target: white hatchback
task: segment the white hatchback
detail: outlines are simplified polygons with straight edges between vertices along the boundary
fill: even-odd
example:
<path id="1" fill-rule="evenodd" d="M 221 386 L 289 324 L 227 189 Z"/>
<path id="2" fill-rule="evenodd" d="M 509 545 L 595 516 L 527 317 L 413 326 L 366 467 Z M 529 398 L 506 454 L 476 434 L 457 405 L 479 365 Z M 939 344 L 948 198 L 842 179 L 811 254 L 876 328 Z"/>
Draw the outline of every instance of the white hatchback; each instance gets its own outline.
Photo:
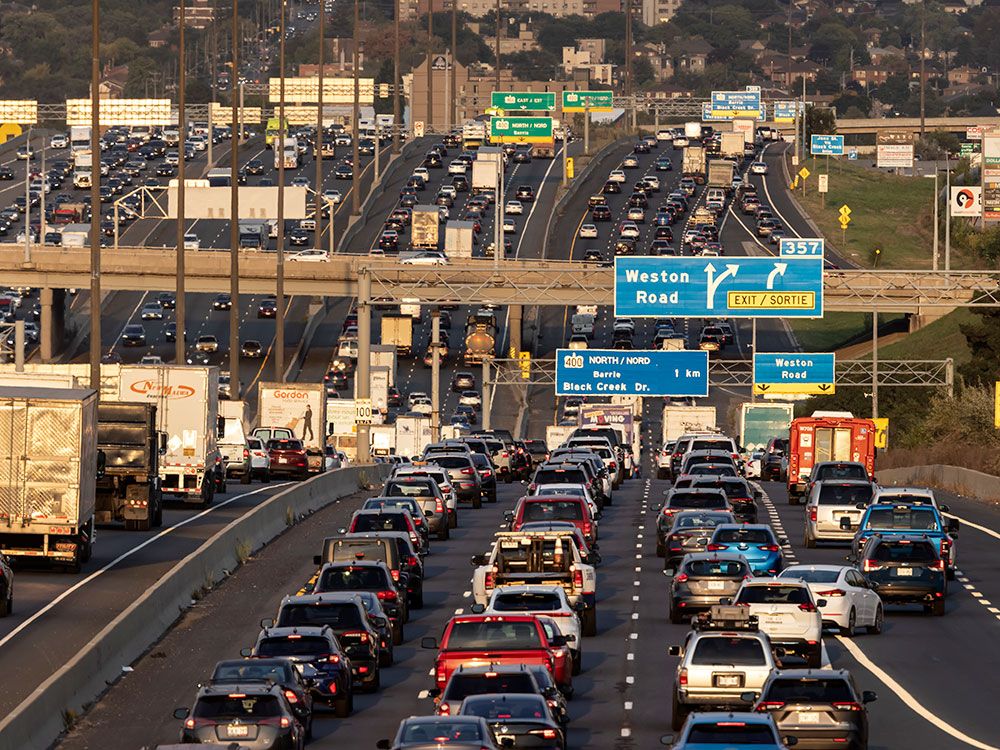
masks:
<path id="1" fill-rule="evenodd" d="M 595 224 L 590 223 L 586 223 L 581 225 L 579 232 L 579 238 L 598 238 L 598 230 Z"/>
<path id="2" fill-rule="evenodd" d="M 509 200 L 505 205 L 505 213 L 513 215 L 519 215 L 523 214 L 523 204 L 517 200 Z"/>
<path id="3" fill-rule="evenodd" d="M 530 584 L 532 585 L 502 586 L 494 589 L 483 613 L 489 615 L 536 615 L 552 618 L 558 628 L 560 634 L 567 638 L 568 646 L 573 658 L 572 671 L 574 675 L 580 673 L 582 664 L 582 642 L 581 623 L 576 611 L 567 598 L 564 589 L 557 585 Z"/>

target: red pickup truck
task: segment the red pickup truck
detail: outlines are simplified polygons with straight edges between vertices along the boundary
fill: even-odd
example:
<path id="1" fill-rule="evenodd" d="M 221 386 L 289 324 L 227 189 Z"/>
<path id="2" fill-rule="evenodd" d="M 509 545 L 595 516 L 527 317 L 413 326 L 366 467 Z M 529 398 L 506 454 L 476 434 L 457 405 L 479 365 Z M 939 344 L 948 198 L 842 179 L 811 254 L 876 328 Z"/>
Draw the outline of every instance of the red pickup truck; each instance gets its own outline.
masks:
<path id="1" fill-rule="evenodd" d="M 563 636 L 547 637 L 544 627 L 533 615 L 462 615 L 452 617 L 446 627 L 440 643 L 434 637 L 424 637 L 421 642 L 422 648 L 439 649 L 434 668 L 435 687 L 443 689 L 452 673 L 460 666 L 475 667 L 494 665 L 543 665 L 553 674 L 554 680 L 561 690 L 567 693 L 572 692 L 571 660 L 558 658 L 558 654 L 566 649 L 567 644 Z"/>

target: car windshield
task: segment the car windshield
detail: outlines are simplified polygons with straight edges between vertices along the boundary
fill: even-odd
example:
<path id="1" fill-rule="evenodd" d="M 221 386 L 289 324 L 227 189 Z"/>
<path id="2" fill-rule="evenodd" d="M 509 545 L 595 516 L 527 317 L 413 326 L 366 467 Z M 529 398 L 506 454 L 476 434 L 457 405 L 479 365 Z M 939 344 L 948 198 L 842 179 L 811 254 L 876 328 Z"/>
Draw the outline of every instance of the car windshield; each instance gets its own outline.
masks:
<path id="1" fill-rule="evenodd" d="M 863 466 L 855 464 L 830 464 L 817 467 L 814 479 L 818 480 L 835 479 L 859 479 L 864 480 L 868 478 L 867 472 Z"/>
<path id="2" fill-rule="evenodd" d="M 278 627 L 328 625 L 335 630 L 358 628 L 363 628 L 360 611 L 355 603 L 328 603 L 318 602 L 307 604 L 288 604 L 281 608 L 277 624 Z"/>
<path id="3" fill-rule="evenodd" d="M 583 510 L 581 502 L 571 501 L 544 501 L 540 502 L 525 502 L 521 518 L 522 522 L 532 521 L 555 520 L 583 520 Z"/>
<path id="4" fill-rule="evenodd" d="M 797 586 L 769 584 L 756 586 L 744 586 L 736 598 L 736 604 L 810 604 L 809 590 L 803 586 Z"/>
<path id="5" fill-rule="evenodd" d="M 722 438 L 717 439 L 713 438 L 700 438 L 692 441 L 688 450 L 692 451 L 701 450 L 717 450 L 721 451 L 732 452 L 732 443 L 730 439 Z M 705 328 L 705 332 L 710 332 L 714 335 L 722 335 L 722 330 L 716 327 Z"/>
<path id="6" fill-rule="evenodd" d="M 222 682 L 261 681 L 271 680 L 278 684 L 287 682 L 289 677 L 290 665 L 286 663 L 278 664 L 255 659 L 249 659 L 238 662 L 229 662 L 218 665 L 212 676 L 212 681 L 217 683 Z"/>
<path id="7" fill-rule="evenodd" d="M 716 745 L 728 747 L 733 747 L 745 745 L 777 745 L 774 734 L 768 725 L 735 721 L 699 724 L 692 726 L 687 736 L 687 743 L 692 744 Z"/>
<path id="8" fill-rule="evenodd" d="M 746 575 L 749 571 L 747 565 L 741 561 L 729 560 L 692 560 L 685 566 L 685 572 L 690 576 L 717 576 L 734 577 Z"/>
<path id="9" fill-rule="evenodd" d="M 407 498 L 433 496 L 434 494 L 431 488 L 426 484 L 422 482 L 399 482 L 390 480 L 386 485 L 383 491 L 383 496 L 391 498 Z"/>
<path id="10" fill-rule="evenodd" d="M 273 718 L 282 716 L 280 704 L 274 695 L 246 695 L 235 693 L 231 695 L 206 696 L 199 699 L 196 704 L 192 716 L 198 719 L 216 720 L 225 719 L 234 719 L 251 720 L 259 718 Z"/>
<path id="11" fill-rule="evenodd" d="M 700 637 L 695 646 L 695 650 L 690 663 L 699 665 L 766 666 L 766 660 L 761 643 L 755 638 L 745 638 L 721 636 Z"/>
<path id="12" fill-rule="evenodd" d="M 343 590 L 348 591 L 365 589 L 370 590 L 379 590 L 388 588 L 387 583 L 383 569 L 378 567 L 357 566 L 346 568 L 332 568 L 323 572 L 320 583 L 320 591 L 332 591 Z"/>
<path id="13" fill-rule="evenodd" d="M 499 650 L 538 649 L 543 646 L 534 621 L 526 622 L 521 621 L 515 622 L 500 620 L 492 621 L 478 621 L 456 622 L 453 626 L 447 641 L 447 650 L 479 650 L 488 649 Z"/>
<path id="14" fill-rule="evenodd" d="M 581 484 L 587 483 L 587 479 L 582 469 L 539 469 L 534 476 L 534 483 L 539 484 L 562 484 L 566 483 Z"/>
<path id="15" fill-rule="evenodd" d="M 736 476 L 736 469 L 731 464 L 706 464 L 694 465 L 688 469 L 687 473 L 694 475 L 707 476 Z"/>
<path id="16" fill-rule="evenodd" d="M 835 583 L 839 577 L 839 571 L 835 570 L 814 570 L 791 567 L 783 571 L 779 577 L 785 578 L 800 579 L 807 583 Z"/>
<path id="17" fill-rule="evenodd" d="M 872 559 L 881 562 L 935 562 L 937 558 L 934 548 L 930 543 L 921 542 L 903 543 L 880 543 L 872 555 Z"/>
<path id="18" fill-rule="evenodd" d="M 488 721 L 495 720 L 539 719 L 545 718 L 546 712 L 544 699 L 539 696 L 520 694 L 511 696 L 494 694 L 483 696 L 471 697 L 462 703 L 462 714 L 481 716 Z"/>
<path id="19" fill-rule="evenodd" d="M 854 702 L 855 698 L 849 685 L 845 680 L 837 678 L 826 679 L 814 678 L 801 678 L 797 679 L 777 679 L 772 682 L 766 692 L 763 701 L 780 701 L 786 703 L 801 702 L 812 703 L 816 702 L 827 703 L 845 703 Z"/>
<path id="20" fill-rule="evenodd" d="M 492 608 L 497 611 L 519 612 L 556 611 L 562 609 L 562 601 L 559 596 L 553 593 L 543 593 L 526 592 L 513 594 L 497 594 L 493 601 Z"/>
<path id="21" fill-rule="evenodd" d="M 668 499 L 668 507 L 673 508 L 693 508 L 697 509 L 712 508 L 725 508 L 727 504 L 726 498 L 722 494 L 716 493 L 675 493 Z"/>
<path id="22" fill-rule="evenodd" d="M 867 504 L 871 499 L 873 492 L 871 485 L 867 484 L 863 485 L 833 484 L 824 482 L 820 487 L 818 499 L 818 505 L 854 506 L 859 503 Z"/>
<path id="23" fill-rule="evenodd" d="M 462 743 L 481 744 L 486 742 L 478 723 L 449 720 L 426 720 L 424 721 L 407 721 L 402 732 L 400 743 L 405 744 L 427 744 Z"/>
<path id="24" fill-rule="evenodd" d="M 928 508 L 901 506 L 903 507 L 881 508 L 872 509 L 869 513 L 866 524 L 866 528 L 877 529 L 889 529 L 940 530 L 934 511 Z"/>
<path id="25" fill-rule="evenodd" d="M 723 514 L 705 513 L 706 514 L 688 515 L 683 515 L 678 517 L 675 521 L 675 527 L 679 529 L 708 528 L 713 528 L 718 525 L 725 523 L 731 523 L 731 515 L 727 513 Z"/>
<path id="26" fill-rule="evenodd" d="M 530 674 L 525 671 L 512 673 L 494 672 L 478 674 L 455 673 L 448 685 L 445 697 L 450 700 L 461 700 L 470 695 L 509 693 L 536 693 L 535 684 Z"/>
<path id="27" fill-rule="evenodd" d="M 470 465 L 470 458 L 462 456 L 436 456 L 433 462 L 446 469 L 457 469 L 468 468 Z"/>
<path id="28" fill-rule="evenodd" d="M 364 504 L 363 509 L 401 508 L 408 511 L 413 515 L 418 515 L 418 507 L 414 500 L 404 497 L 384 497 L 382 498 L 370 498 Z"/>
<path id="29" fill-rule="evenodd" d="M 265 657 L 288 656 L 311 656 L 319 654 L 327 654 L 331 651 L 329 643 L 325 638 L 296 635 L 294 636 L 263 639 L 258 646 L 256 655 Z"/>
<path id="30" fill-rule="evenodd" d="M 303 450 L 302 441 L 297 440 L 278 439 L 280 440 L 270 440 L 268 443 L 268 450 L 278 450 L 299 451 Z"/>
<path id="31" fill-rule="evenodd" d="M 567 495 L 581 497 L 585 496 L 583 487 L 576 485 L 559 485 L 552 487 L 542 487 L 537 491 L 536 496 L 544 496 Z"/>
<path id="32" fill-rule="evenodd" d="M 773 540 L 768 530 L 762 529 L 731 528 L 733 529 L 721 529 L 716 531 L 713 542 L 728 543 L 767 544 L 772 544 Z"/>
<path id="33" fill-rule="evenodd" d="M 359 532 L 400 531 L 408 531 L 405 517 L 400 513 L 361 513 L 356 516 L 352 524 L 350 531 L 354 533 Z"/>

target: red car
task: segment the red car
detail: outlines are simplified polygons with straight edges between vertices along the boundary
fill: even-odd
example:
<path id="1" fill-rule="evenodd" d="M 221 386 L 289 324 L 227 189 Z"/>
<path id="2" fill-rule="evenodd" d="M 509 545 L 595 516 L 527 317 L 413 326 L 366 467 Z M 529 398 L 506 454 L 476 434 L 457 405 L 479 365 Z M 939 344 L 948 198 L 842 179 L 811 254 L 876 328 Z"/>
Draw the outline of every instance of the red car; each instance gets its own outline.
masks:
<path id="1" fill-rule="evenodd" d="M 582 533 L 589 546 L 593 545 L 597 538 L 597 527 L 586 499 L 578 496 L 564 495 L 545 495 L 543 496 L 530 496 L 521 498 L 514 512 L 511 527 L 511 531 L 519 531 L 524 524 L 528 522 L 561 521 L 573 523 Z"/>
<path id="2" fill-rule="evenodd" d="M 304 479 L 308 477 L 309 473 L 308 460 L 305 448 L 301 440 L 291 439 L 276 439 L 268 441 L 267 448 L 271 462 L 270 472 L 272 476 L 288 475 Z"/>
<path id="3" fill-rule="evenodd" d="M 435 687 L 443 689 L 452 673 L 461 666 L 486 666 L 491 664 L 514 665 L 522 664 L 544 666 L 553 674 L 554 681 L 565 694 L 572 693 L 572 662 L 565 638 L 559 634 L 549 638 L 543 625 L 536 617 L 529 615 L 483 615 L 464 615 L 452 617 L 446 627 L 440 643 L 434 637 L 424 637 L 421 642 L 423 648 L 439 650 L 433 670 Z"/>

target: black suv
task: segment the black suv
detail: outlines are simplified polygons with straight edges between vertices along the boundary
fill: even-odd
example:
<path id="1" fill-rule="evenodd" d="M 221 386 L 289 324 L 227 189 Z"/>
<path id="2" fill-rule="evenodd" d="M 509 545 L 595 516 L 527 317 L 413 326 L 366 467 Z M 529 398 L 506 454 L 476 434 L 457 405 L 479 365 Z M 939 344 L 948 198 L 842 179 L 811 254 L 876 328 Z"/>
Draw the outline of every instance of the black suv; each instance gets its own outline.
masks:
<path id="1" fill-rule="evenodd" d="M 408 614 L 405 599 L 384 562 L 358 560 L 351 562 L 326 563 L 321 570 L 312 593 L 322 593 L 332 591 L 371 591 L 376 593 L 393 625 L 393 641 L 396 646 L 403 642 L 403 626 Z"/>
<path id="2" fill-rule="evenodd" d="M 278 627 L 321 626 L 329 627 L 337 637 L 338 642 L 350 661 L 354 685 L 368 692 L 376 692 L 380 686 L 380 674 L 381 652 L 379 633 L 370 621 L 360 594 L 347 592 L 321 594 L 286 596 L 281 601 L 276 621 L 267 619 L 261 621 L 261 627 L 266 628 Z"/>
<path id="3" fill-rule="evenodd" d="M 787 439 L 783 438 L 770 438 L 762 459 L 761 474 L 761 480 L 781 481 L 786 470 L 786 465 Z"/>
<path id="4" fill-rule="evenodd" d="M 200 688 L 193 709 L 177 708 L 173 717 L 184 720 L 181 738 L 182 744 L 196 744 L 248 740 L 252 737 L 254 747 L 294 750 L 303 746 L 305 730 L 290 706 L 281 686 L 275 684 L 240 684 L 236 691 L 233 685 L 211 685 Z"/>
<path id="5" fill-rule="evenodd" d="M 916 534 L 911 535 L 871 536 L 860 550 L 858 563 L 867 582 L 885 603 L 922 603 L 925 612 L 938 616 L 945 615 L 945 600 L 947 593 L 947 561 L 940 556 L 939 547 L 929 536 Z"/>
<path id="6" fill-rule="evenodd" d="M 223 685 L 233 686 L 233 689 L 250 684 L 259 685 L 275 684 L 280 687 L 292 711 L 304 729 L 306 738 L 312 738 L 313 698 L 310 685 L 318 673 L 307 665 L 297 666 L 293 660 L 283 657 L 278 658 L 240 659 L 225 660 L 218 662 L 209 681 L 209 685 L 216 687 Z"/>
<path id="7" fill-rule="evenodd" d="M 756 712 L 771 714 L 783 739 L 793 735 L 804 747 L 825 747 L 868 748 L 868 717 L 866 705 L 876 700 L 878 696 L 872 691 L 858 691 L 849 672 L 843 669 L 815 670 L 794 669 L 774 671 L 763 686 L 755 707 Z M 752 693 L 745 696 L 749 702 L 757 698 Z"/>
<path id="8" fill-rule="evenodd" d="M 436 703 L 436 712 L 440 715 L 455 715 L 466 697 L 487 694 L 532 694 L 544 696 L 554 716 L 563 725 L 569 720 L 565 710 L 565 700 L 554 683 L 547 685 L 540 685 L 534 671 L 527 665 L 491 665 L 479 667 L 469 667 L 461 666 L 453 672 L 443 690 L 435 688 L 428 691 Z"/>

